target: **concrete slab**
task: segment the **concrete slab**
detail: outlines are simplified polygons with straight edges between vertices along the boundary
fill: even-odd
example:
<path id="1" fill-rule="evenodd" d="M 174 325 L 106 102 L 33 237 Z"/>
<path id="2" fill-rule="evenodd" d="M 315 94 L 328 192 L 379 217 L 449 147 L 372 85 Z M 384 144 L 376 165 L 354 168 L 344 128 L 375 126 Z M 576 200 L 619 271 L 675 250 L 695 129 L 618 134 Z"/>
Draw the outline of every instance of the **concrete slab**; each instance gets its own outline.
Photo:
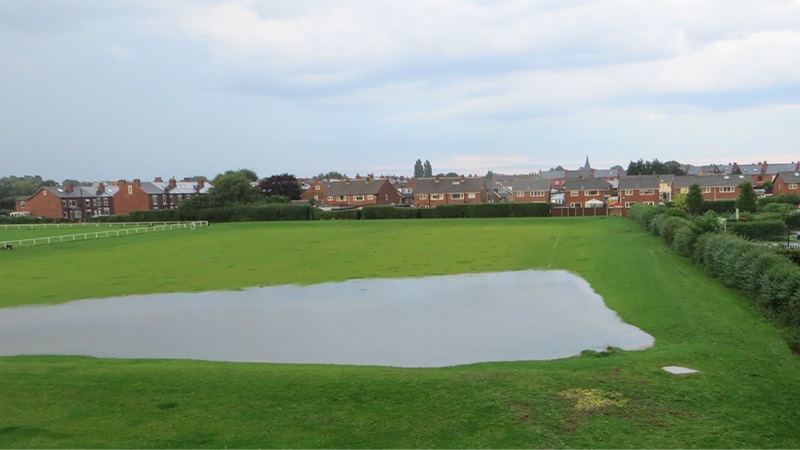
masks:
<path id="1" fill-rule="evenodd" d="M 699 371 L 694 369 L 678 366 L 666 366 L 662 368 L 662 369 L 674 375 L 690 374 L 695 373 L 699 373 Z"/>

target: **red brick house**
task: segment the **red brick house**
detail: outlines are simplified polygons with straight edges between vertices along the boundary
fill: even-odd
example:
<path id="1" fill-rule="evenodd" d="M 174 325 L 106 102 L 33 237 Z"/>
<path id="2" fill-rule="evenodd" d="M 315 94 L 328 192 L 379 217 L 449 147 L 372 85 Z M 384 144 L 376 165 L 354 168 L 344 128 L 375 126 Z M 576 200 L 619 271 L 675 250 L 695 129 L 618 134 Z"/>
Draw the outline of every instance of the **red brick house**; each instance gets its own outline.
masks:
<path id="1" fill-rule="evenodd" d="M 301 194 L 301 200 L 307 201 L 312 199 L 316 202 L 322 202 L 325 196 L 328 187 L 333 183 L 340 182 L 337 180 L 316 180 L 310 184 L 310 187 Z"/>
<path id="2" fill-rule="evenodd" d="M 740 190 L 739 185 L 746 181 L 751 181 L 750 176 L 740 175 L 688 175 L 684 176 L 676 176 L 673 181 L 673 198 L 677 195 L 684 195 L 688 194 L 690 185 L 699 184 L 705 201 L 724 200 L 734 200 L 738 198 Z"/>
<path id="3" fill-rule="evenodd" d="M 402 204 L 402 199 L 401 195 L 388 179 L 380 179 L 364 178 L 366 179 L 346 180 L 332 183 L 326 188 L 326 196 L 322 197 L 324 206 L 356 206 L 385 205 Z"/>
<path id="4" fill-rule="evenodd" d="M 28 212 L 32 216 L 55 219 L 84 220 L 96 216 L 114 214 L 113 190 L 101 183 L 95 186 L 75 186 L 71 185 L 51 187 L 42 187 L 29 197 L 21 197 L 16 200 L 16 212 Z"/>
<path id="5" fill-rule="evenodd" d="M 212 186 L 202 179 L 195 181 L 185 178 L 181 181 L 172 178 L 165 183 L 162 178 L 157 178 L 152 182 L 142 182 L 137 179 L 130 183 L 125 180 L 120 180 L 115 183 L 117 188 L 114 194 L 114 201 L 116 208 L 116 214 L 125 215 L 132 211 L 143 210 L 174 209 L 178 207 L 181 202 L 194 196 L 207 194 Z"/>
<path id="6" fill-rule="evenodd" d="M 776 176 L 773 183 L 773 195 L 788 194 L 796 194 L 800 195 L 800 171 L 787 171 L 785 172 L 779 172 Z"/>
<path id="7" fill-rule="evenodd" d="M 654 175 L 639 175 L 635 176 L 628 176 L 620 178 L 618 182 L 618 191 L 619 203 L 627 209 L 634 204 L 641 203 L 652 205 L 658 205 L 661 201 L 661 193 L 660 191 L 664 176 Z"/>
<path id="8" fill-rule="evenodd" d="M 480 177 L 465 177 L 446 177 L 424 178 L 417 179 L 416 186 L 414 193 L 414 206 L 424 208 L 428 208 L 443 205 L 451 204 L 482 203 L 487 202 L 487 188 L 484 178 Z"/>
<path id="9" fill-rule="evenodd" d="M 519 203 L 550 203 L 551 199 L 550 180 L 544 179 L 525 178 L 514 180 L 512 185 L 513 201 Z"/>
<path id="10" fill-rule="evenodd" d="M 592 178 L 569 178 L 564 181 L 565 203 L 571 208 L 581 208 L 602 207 L 607 199 L 612 195 L 612 187 L 610 183 L 602 179 Z"/>

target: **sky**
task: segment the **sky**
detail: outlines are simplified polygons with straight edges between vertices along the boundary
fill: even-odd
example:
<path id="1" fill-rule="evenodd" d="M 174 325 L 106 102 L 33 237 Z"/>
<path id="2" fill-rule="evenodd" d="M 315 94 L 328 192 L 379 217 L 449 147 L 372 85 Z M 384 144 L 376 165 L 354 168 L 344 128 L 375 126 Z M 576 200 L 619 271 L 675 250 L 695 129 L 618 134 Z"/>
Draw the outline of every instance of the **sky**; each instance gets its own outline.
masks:
<path id="1" fill-rule="evenodd" d="M 674 160 L 690 164 L 800 161 L 800 0 L 497 0 L 0 0 L 0 176 L 40 175 L 47 179 L 92 181 L 207 176 L 247 167 L 263 177 L 287 172 L 303 178 L 334 170 L 349 175 L 412 175 L 416 159 L 429 160 L 435 173 L 528 173 L 561 165 L 569 170 L 583 165 L 587 157 L 596 169 L 642 160 Z"/>

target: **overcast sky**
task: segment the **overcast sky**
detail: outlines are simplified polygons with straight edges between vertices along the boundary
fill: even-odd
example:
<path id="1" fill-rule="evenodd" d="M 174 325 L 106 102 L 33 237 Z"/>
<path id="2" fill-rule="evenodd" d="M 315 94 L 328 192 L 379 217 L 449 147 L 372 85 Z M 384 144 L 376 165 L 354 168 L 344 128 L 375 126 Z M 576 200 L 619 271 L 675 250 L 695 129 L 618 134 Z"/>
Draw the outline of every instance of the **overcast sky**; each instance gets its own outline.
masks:
<path id="1" fill-rule="evenodd" d="M 38 175 L 51 179 L 107 180 L 200 175 L 213 176 L 228 169 L 248 168 L 263 176 L 287 172 L 303 177 L 334 170 L 353 176 L 360 173 L 411 175 L 416 159 L 430 160 L 435 172 L 484 173 L 525 173 L 558 165 L 576 169 L 588 157 L 596 169 L 640 159 L 677 160 L 686 164 L 800 160 L 800 0 L 542 0 L 520 1 L 448 0 L 390 0 L 0 0 L 0 175 Z"/>

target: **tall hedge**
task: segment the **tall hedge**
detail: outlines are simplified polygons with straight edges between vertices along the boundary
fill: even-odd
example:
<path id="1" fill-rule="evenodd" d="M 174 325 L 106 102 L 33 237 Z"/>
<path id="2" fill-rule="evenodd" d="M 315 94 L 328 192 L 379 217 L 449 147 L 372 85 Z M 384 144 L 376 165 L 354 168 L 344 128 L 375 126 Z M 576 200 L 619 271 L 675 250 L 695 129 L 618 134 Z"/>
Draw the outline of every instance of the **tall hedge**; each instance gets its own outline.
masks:
<path id="1" fill-rule="evenodd" d="M 737 205 L 737 200 L 717 200 L 715 201 L 705 201 L 699 209 L 699 213 L 704 213 L 708 211 L 713 211 L 718 214 L 734 213 L 736 209 Z"/>
<path id="2" fill-rule="evenodd" d="M 367 206 L 362 209 L 361 214 L 361 219 L 365 220 L 386 219 L 415 219 L 420 217 L 419 210 L 420 209 L 407 207 L 387 206 Z"/>
<path id="3" fill-rule="evenodd" d="M 741 237 L 753 240 L 770 240 L 778 238 L 786 238 L 788 230 L 786 224 L 783 220 L 765 220 L 749 222 L 744 221 L 734 222 L 728 222 L 727 226 L 728 230 Z"/>

